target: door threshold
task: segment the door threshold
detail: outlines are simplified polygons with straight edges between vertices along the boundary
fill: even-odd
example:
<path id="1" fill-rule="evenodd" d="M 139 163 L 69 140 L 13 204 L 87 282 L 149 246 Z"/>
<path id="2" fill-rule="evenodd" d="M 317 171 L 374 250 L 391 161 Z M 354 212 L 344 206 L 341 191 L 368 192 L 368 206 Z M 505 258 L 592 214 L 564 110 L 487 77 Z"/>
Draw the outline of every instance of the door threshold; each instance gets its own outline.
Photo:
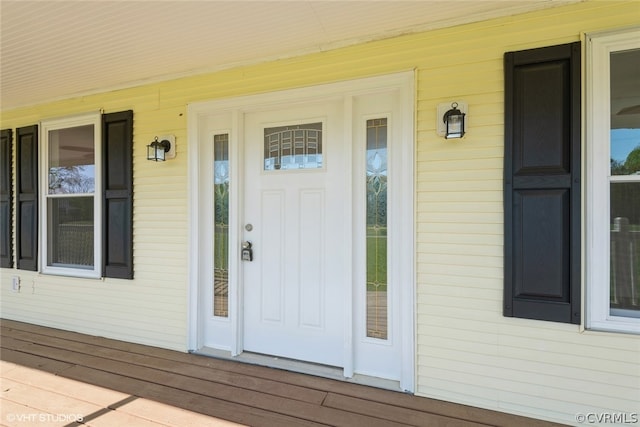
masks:
<path id="1" fill-rule="evenodd" d="M 344 377 L 342 368 L 297 360 L 280 357 L 249 352 L 244 352 L 236 356 L 232 356 L 230 351 L 222 350 L 208 347 L 204 347 L 198 350 L 192 352 L 194 354 L 221 359 L 256 365 L 326 378 L 346 382 L 389 390 L 402 392 L 399 381 L 391 380 L 359 374 L 355 374 L 350 378 Z"/>

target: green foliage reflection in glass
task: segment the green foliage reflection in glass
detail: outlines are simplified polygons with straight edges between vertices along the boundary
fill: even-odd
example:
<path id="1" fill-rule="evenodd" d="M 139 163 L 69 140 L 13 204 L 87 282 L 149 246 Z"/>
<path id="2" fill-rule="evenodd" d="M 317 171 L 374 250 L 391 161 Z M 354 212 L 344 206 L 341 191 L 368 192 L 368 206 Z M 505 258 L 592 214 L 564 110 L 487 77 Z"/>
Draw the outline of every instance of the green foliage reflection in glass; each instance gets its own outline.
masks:
<path id="1" fill-rule="evenodd" d="M 367 270 L 366 296 L 367 300 L 367 337 L 382 339 L 387 339 L 388 335 L 387 326 L 387 187 L 387 118 L 367 120 L 367 140 L 366 159 L 367 163 L 366 182 L 366 248 Z"/>
<path id="2" fill-rule="evenodd" d="M 229 139 L 228 134 L 214 135 L 214 271 L 213 316 L 228 317 L 228 275 L 229 211 Z"/>
<path id="3" fill-rule="evenodd" d="M 639 145 L 631 151 L 623 161 L 611 158 L 611 175 L 640 175 L 640 145 Z M 635 136 L 637 140 L 640 140 L 640 129 L 637 129 L 637 132 L 626 132 Z M 617 142 L 614 138 L 614 132 L 612 132 L 612 145 Z"/>

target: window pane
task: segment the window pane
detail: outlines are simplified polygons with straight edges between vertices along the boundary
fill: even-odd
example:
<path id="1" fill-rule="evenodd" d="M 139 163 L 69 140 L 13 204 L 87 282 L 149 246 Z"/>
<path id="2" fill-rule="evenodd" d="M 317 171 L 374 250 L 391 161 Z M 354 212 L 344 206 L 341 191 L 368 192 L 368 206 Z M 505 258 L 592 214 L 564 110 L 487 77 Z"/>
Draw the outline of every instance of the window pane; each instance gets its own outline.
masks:
<path id="1" fill-rule="evenodd" d="M 640 95 L 640 78 L 638 78 L 638 70 L 640 70 L 640 49 L 612 53 L 610 58 L 611 92 L 611 175 L 640 175 L 640 105 L 637 100 Z"/>
<path id="2" fill-rule="evenodd" d="M 52 266 L 93 269 L 94 263 L 94 197 L 59 197 L 48 199 L 48 234 L 47 238 L 48 250 L 48 256 L 47 265 Z"/>
<path id="3" fill-rule="evenodd" d="M 276 127 L 264 129 L 264 170 L 299 169 L 322 168 L 323 164 L 322 147 L 322 122 L 305 124 Z"/>
<path id="4" fill-rule="evenodd" d="M 228 273 L 229 211 L 229 141 L 228 134 L 214 135 L 214 298 L 214 316 L 228 317 Z"/>
<path id="5" fill-rule="evenodd" d="M 94 125 L 89 125 L 49 131 L 48 137 L 49 147 L 49 194 L 65 194 L 94 193 L 95 175 L 94 158 L 95 154 L 94 141 Z"/>
<path id="6" fill-rule="evenodd" d="M 367 163 L 367 192 L 366 196 L 367 204 L 366 212 L 367 230 L 366 237 L 367 281 L 366 285 L 367 303 L 367 336 L 372 338 L 387 339 L 388 335 L 387 330 L 387 119 L 367 120 L 367 149 L 366 153 Z"/>
<path id="7" fill-rule="evenodd" d="M 611 184 L 611 245 L 610 306 L 613 315 L 640 317 L 640 182 Z"/>
<path id="8" fill-rule="evenodd" d="M 640 80 L 637 76 L 637 72 L 640 67 L 640 50 L 636 49 L 611 53 L 610 58 L 611 127 L 610 131 L 611 151 L 610 216 L 611 220 L 610 269 L 610 306 L 611 314 L 619 316 L 640 317 L 640 106 L 637 101 L 640 94 Z"/>

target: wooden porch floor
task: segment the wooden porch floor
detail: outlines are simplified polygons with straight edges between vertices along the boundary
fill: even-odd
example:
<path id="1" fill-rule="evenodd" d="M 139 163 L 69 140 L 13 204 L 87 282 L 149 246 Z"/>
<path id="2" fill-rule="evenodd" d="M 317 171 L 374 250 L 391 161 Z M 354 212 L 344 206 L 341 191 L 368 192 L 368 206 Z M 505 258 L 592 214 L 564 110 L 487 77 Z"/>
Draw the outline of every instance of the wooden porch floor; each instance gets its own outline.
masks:
<path id="1" fill-rule="evenodd" d="M 237 424 L 255 426 L 386 426 L 552 426 L 556 424 L 350 383 L 280 370 L 162 349 L 7 320 L 0 320 L 0 348 L 2 391 L 0 403 L 0 425 L 7 426 L 126 426 L 229 426 Z M 82 416 L 82 422 L 75 422 L 74 416 Z"/>

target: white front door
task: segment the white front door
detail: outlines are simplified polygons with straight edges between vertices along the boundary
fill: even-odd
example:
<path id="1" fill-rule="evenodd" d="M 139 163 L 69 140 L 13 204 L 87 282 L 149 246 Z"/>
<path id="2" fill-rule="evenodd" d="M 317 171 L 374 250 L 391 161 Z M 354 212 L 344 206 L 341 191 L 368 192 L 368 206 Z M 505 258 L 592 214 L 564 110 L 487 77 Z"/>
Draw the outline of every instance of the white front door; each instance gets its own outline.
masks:
<path id="1" fill-rule="evenodd" d="M 350 277 L 345 265 L 350 262 L 349 241 L 351 220 L 349 216 L 350 188 L 347 182 L 350 171 L 347 158 L 350 141 L 344 141 L 342 101 L 326 101 L 318 103 L 271 109 L 267 112 L 251 112 L 244 115 L 244 193 L 242 234 L 244 241 L 251 243 L 252 260 L 242 260 L 244 305 L 243 346 L 245 351 L 267 354 L 336 366 L 344 366 L 344 326 L 351 313 L 343 298 L 350 290 Z"/>
<path id="2" fill-rule="evenodd" d="M 249 352 L 342 367 L 345 378 L 358 374 L 398 381 L 400 389 L 413 391 L 414 369 L 414 323 L 413 112 L 413 73 L 400 74 L 189 105 L 190 223 L 190 350 L 224 352 L 232 357 Z M 241 261 L 241 243 L 251 241 L 252 259 Z"/>

